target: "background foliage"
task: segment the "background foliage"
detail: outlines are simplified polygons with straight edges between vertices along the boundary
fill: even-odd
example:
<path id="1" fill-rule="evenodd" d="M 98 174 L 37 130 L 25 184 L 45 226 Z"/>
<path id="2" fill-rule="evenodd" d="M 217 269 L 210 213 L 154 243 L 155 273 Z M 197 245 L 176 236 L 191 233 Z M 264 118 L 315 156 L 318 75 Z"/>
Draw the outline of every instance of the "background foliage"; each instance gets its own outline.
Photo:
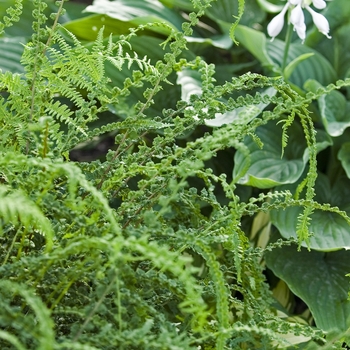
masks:
<path id="1" fill-rule="evenodd" d="M 332 41 L 319 34 L 307 17 L 309 31 L 304 45 L 294 36 L 285 72 L 280 71 L 285 47 L 283 40 L 269 41 L 265 32 L 266 24 L 281 7 L 280 1 L 246 0 L 132 0 L 96 1 L 90 6 L 60 2 L 5 0 L 1 6 L 0 69 L 0 199 L 0 287 L 0 349 L 271 349 L 275 348 L 336 349 L 349 345 L 350 307 L 349 292 L 349 195 L 350 169 L 348 133 L 349 116 L 349 31 L 350 6 L 347 0 L 333 0 L 324 12 L 330 23 Z"/>

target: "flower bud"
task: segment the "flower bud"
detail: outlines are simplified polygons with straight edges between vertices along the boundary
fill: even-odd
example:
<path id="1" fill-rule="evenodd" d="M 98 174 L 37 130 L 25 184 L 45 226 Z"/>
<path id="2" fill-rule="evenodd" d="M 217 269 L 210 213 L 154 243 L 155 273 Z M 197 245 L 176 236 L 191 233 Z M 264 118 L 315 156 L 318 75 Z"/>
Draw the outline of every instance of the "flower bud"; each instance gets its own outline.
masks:
<path id="1" fill-rule="evenodd" d="M 301 40 L 304 41 L 306 36 L 306 28 L 304 14 L 302 9 L 300 5 L 297 5 L 291 12 L 290 21 L 293 25 L 294 29 Z"/>
<path id="2" fill-rule="evenodd" d="M 311 15 L 314 23 L 318 30 L 328 38 L 330 38 L 332 37 L 328 35 L 329 31 L 330 30 L 328 21 L 323 15 L 318 13 L 313 10 L 308 6 L 306 6 L 306 8 Z"/>
<path id="3" fill-rule="evenodd" d="M 312 2 L 315 7 L 315 8 L 320 9 L 324 9 L 326 6 L 326 2 L 323 0 L 312 0 Z"/>
<path id="4" fill-rule="evenodd" d="M 270 22 L 267 27 L 267 31 L 270 37 L 272 37 L 272 40 L 280 33 L 284 25 L 284 17 L 287 10 L 289 6 L 289 3 L 287 3 L 279 14 L 274 17 Z"/>

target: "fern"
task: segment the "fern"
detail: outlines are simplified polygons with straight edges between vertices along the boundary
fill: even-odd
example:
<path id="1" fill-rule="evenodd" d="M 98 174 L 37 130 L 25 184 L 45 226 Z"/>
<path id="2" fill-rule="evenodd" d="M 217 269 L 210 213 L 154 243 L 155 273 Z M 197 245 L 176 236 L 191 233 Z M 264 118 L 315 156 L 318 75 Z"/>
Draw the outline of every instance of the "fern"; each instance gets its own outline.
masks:
<path id="1" fill-rule="evenodd" d="M 255 248 L 248 237 L 253 216 L 295 206 L 302 208 L 296 227 L 299 246 L 310 238 L 309 226 L 312 214 L 317 210 L 337 214 L 350 224 L 349 214 L 335 206 L 315 201 L 315 183 L 317 176 L 317 143 L 309 106 L 322 95 L 350 85 L 350 80 L 343 80 L 302 97 L 284 80 L 255 73 L 247 73 L 231 77 L 222 83 L 217 81 L 217 66 L 187 53 L 188 37 L 195 33 L 202 17 L 210 10 L 213 0 L 192 0 L 191 12 L 179 31 L 163 23 L 143 24 L 130 30 L 130 34 L 119 36 L 107 33 L 108 28 L 100 28 L 94 42 L 85 43 L 58 21 L 65 3 L 60 2 L 49 27 L 46 4 L 40 0 L 34 0 L 32 39 L 25 45 L 21 62 L 25 73 L 0 72 L 0 262 L 1 289 L 0 348 L 37 349 L 181 349 L 270 348 L 289 345 L 285 340 L 285 333 L 300 334 L 320 342 L 324 335 L 317 329 L 287 321 L 278 316 L 264 269 L 264 255 L 267 251 L 296 242 L 292 239 L 270 243 L 263 249 Z M 309 161 L 308 170 L 294 194 L 285 190 L 247 192 L 239 183 L 252 164 L 250 151 L 245 142 L 248 136 L 263 150 L 265 145 L 256 130 L 270 122 L 279 123 L 282 129 L 282 154 L 290 142 L 288 134 L 293 123 L 300 123 L 307 143 Z M 107 136 L 115 140 L 106 155 L 91 162 L 71 162 L 69 156 L 72 149 Z M 170 33 L 162 39 L 163 57 L 159 59 L 139 53 L 133 46 L 133 39 L 158 27 Z M 269 105 L 259 116 L 247 120 L 243 112 L 233 123 L 210 129 L 204 124 L 219 115 L 261 104 Z M 179 70 L 198 74 L 202 92 L 183 101 L 175 79 Z M 245 161 L 233 176 L 231 167 L 218 159 L 227 152 L 231 158 L 238 149 L 245 157 Z M 21 13 L 21 2 L 16 2 L 4 21 L 3 29 L 16 21 Z M 239 0 L 238 13 L 230 33 L 232 40 L 238 21 L 243 17 L 245 1 Z M 168 105 L 162 100 L 168 89 L 174 92 Z M 265 88 L 276 93 L 264 94 Z M 115 70 L 122 78 L 116 80 Z"/>

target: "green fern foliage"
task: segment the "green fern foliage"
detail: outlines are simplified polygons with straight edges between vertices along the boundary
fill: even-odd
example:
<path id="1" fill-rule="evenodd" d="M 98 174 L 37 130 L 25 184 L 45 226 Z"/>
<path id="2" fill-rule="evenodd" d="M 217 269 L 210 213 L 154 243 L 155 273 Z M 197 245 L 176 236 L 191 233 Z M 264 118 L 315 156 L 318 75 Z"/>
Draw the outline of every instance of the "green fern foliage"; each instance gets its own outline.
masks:
<path id="1" fill-rule="evenodd" d="M 308 242 L 311 217 L 315 210 L 335 213 L 350 223 L 345 210 L 315 200 L 318 142 L 308 106 L 323 94 L 350 85 L 350 81 L 341 81 L 302 98 L 282 79 L 251 72 L 229 78 L 222 84 L 216 81 L 216 66 L 199 57 L 186 57 L 188 38 L 213 1 L 191 1 L 194 9 L 180 31 L 173 29 L 163 42 L 164 56 L 157 61 L 134 50 L 133 39 L 153 26 L 144 24 L 132 29 L 128 35 L 111 36 L 101 27 L 93 43 L 85 43 L 59 23 L 64 3 L 60 1 L 58 13 L 52 16 L 54 23 L 48 28 L 44 1 L 34 0 L 33 37 L 25 46 L 21 62 L 25 73 L 0 72 L 0 349 L 175 349 L 270 349 L 289 346 L 286 334 L 298 335 L 321 342 L 325 334 L 307 324 L 296 324 L 282 318 L 275 307 L 262 262 L 265 252 L 296 241 L 292 239 L 271 243 L 261 249 L 250 242 L 248 232 L 252 218 L 259 214 L 295 206 L 303 209 L 296 224 L 299 245 Z M 281 152 L 283 156 L 288 147 L 290 127 L 295 123 L 301 124 L 307 146 L 307 167 L 295 196 L 289 190 L 257 192 L 247 196 L 240 185 L 252 166 L 252 154 L 245 141 L 252 139 L 259 148 L 264 149 L 264 143 L 256 131 L 270 122 L 282 128 Z M 103 158 L 73 163 L 71 153 L 80 147 L 102 140 L 106 135 L 113 140 Z M 200 77 L 200 92 L 183 99 L 176 85 L 176 75 L 183 71 Z M 229 150 L 243 153 L 245 161 L 233 175 L 221 171 L 215 159 Z M 21 11 L 21 2 L 16 0 L 0 30 L 17 21 Z M 206 122 L 240 111 L 232 122 L 209 129 Z M 165 90 L 175 88 L 176 98 L 154 115 Z M 244 11 L 245 1 L 239 0 L 239 12 L 230 34 L 233 40 L 236 26 Z M 269 107 L 252 118 L 248 109 L 263 104 Z M 116 71 L 123 79 L 115 79 Z"/>

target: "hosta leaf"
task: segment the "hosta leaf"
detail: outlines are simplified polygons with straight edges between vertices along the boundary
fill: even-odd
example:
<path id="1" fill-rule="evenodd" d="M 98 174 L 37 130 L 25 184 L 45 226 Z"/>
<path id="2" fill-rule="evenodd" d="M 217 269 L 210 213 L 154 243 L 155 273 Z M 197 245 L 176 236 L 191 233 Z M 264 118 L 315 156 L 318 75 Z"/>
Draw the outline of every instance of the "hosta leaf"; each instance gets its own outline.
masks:
<path id="1" fill-rule="evenodd" d="M 174 29 L 181 30 L 181 26 L 183 21 L 182 17 L 177 13 L 166 7 L 159 2 L 147 0 L 116 0 L 112 1 L 102 0 L 95 0 L 92 5 L 88 6 L 85 10 L 88 12 L 109 15 L 107 16 L 126 22 L 130 22 L 134 25 L 153 23 L 164 23 Z M 158 26 L 153 29 L 167 36 L 170 32 L 170 28 Z"/>
<path id="2" fill-rule="evenodd" d="M 350 249 L 350 224 L 341 216 L 338 213 L 320 210 L 315 210 L 311 216 L 311 220 L 309 230 L 312 234 L 309 240 L 309 247 L 316 250 L 327 251 L 339 250 L 343 248 Z M 316 183 L 315 189 L 316 193 L 315 200 L 321 203 L 329 203 L 330 205 L 350 214 L 350 180 L 345 177 L 339 178 L 332 186 L 327 178 L 324 174 L 319 174 Z M 296 237 L 296 225 L 298 216 L 302 213 L 303 208 L 299 207 L 289 207 L 282 210 L 272 210 L 270 214 L 272 223 L 276 226 L 282 236 L 286 238 Z M 284 190 L 289 189 L 293 194 L 298 184 L 287 186 L 283 186 L 279 189 Z M 302 245 L 307 246 L 304 242 Z"/>
<path id="3" fill-rule="evenodd" d="M 289 78 L 295 69 L 297 65 L 301 63 L 304 59 L 305 60 L 314 55 L 314 53 L 306 53 L 292 60 L 287 66 L 284 71 L 284 75 L 285 79 L 289 79 Z"/>
<path id="4" fill-rule="evenodd" d="M 162 3 L 171 8 L 176 7 L 190 11 L 193 11 L 194 8 L 192 2 L 187 0 L 158 0 Z"/>
<path id="5" fill-rule="evenodd" d="M 343 143 L 338 153 L 338 159 L 340 160 L 343 167 L 345 171 L 348 178 L 350 179 L 350 142 L 347 142 Z"/>
<path id="6" fill-rule="evenodd" d="M 350 265 L 350 251 L 341 250 L 341 251 L 327 253 L 314 251 L 309 251 L 303 248 L 298 252 L 296 246 L 285 246 L 281 248 L 276 248 L 272 251 L 266 254 L 266 261 L 267 265 L 274 273 L 277 276 L 286 282 L 293 293 L 302 299 L 308 306 L 315 320 L 316 326 L 326 331 L 336 330 L 339 332 L 347 330 L 350 325 L 350 303 L 348 296 L 349 281 L 346 275 L 349 271 Z"/>
<path id="7" fill-rule="evenodd" d="M 260 6 L 261 8 L 267 12 L 274 13 L 278 13 L 283 9 L 283 5 L 277 5 L 270 2 L 266 0 L 257 0 L 257 2 Z"/>
<path id="8" fill-rule="evenodd" d="M 329 93 L 321 96 L 318 100 L 322 121 L 327 131 L 331 136 L 336 137 L 342 135 L 345 129 L 350 126 L 350 103 L 345 98 L 343 94 L 338 91 L 332 91 Z"/>
<path id="9" fill-rule="evenodd" d="M 325 128 L 329 135 L 335 137 L 339 136 L 343 134 L 346 128 L 350 127 L 350 102 L 346 100 L 345 96 L 337 90 L 332 91 L 323 95 L 318 99 L 318 103 L 321 119 Z M 304 87 L 307 90 L 316 93 L 317 89 L 322 88 L 322 85 L 318 81 L 310 79 L 305 82 Z"/>
<path id="10" fill-rule="evenodd" d="M 217 22 L 224 22 L 232 24 L 235 21 L 234 16 L 238 15 L 239 2 L 230 0 L 217 0 L 213 2 L 206 12 L 206 15 L 213 20 Z M 255 23 L 261 23 L 266 16 L 264 12 L 255 0 L 245 0 L 245 11 L 239 23 L 249 26 L 253 25 Z"/>
<path id="11" fill-rule="evenodd" d="M 190 43 L 194 43 L 204 45 L 217 47 L 223 49 L 229 49 L 232 45 L 233 43 L 228 33 L 227 34 L 217 35 L 209 37 L 193 37 L 195 36 L 190 37 L 186 37 L 187 42 Z"/>
<path id="12" fill-rule="evenodd" d="M 267 51 L 267 43 L 266 45 L 267 40 L 266 36 L 261 32 L 248 27 L 242 25 L 238 25 L 235 30 L 235 36 L 239 43 L 243 45 L 255 58 L 261 62 L 263 66 L 274 66 L 274 63 Z"/>
<path id="13" fill-rule="evenodd" d="M 313 56 L 299 63 L 295 68 L 293 72 L 290 76 L 290 81 L 301 88 L 307 79 L 316 79 L 321 85 L 326 85 L 335 81 L 336 79 L 336 73 L 329 61 L 318 52 L 304 45 L 297 43 L 292 43 L 289 49 L 287 62 L 291 62 L 295 59 L 306 54 L 313 54 Z M 266 42 L 266 49 L 273 61 L 279 65 L 281 65 L 283 59 L 285 43 L 280 40 L 276 39 L 272 42 L 270 41 Z"/>
<path id="14" fill-rule="evenodd" d="M 65 28 L 71 32 L 76 36 L 81 39 L 91 41 L 96 40 L 99 30 L 104 26 L 104 35 L 107 36 L 110 34 L 117 34 L 115 35 L 128 34 L 130 29 L 136 26 L 129 22 L 128 23 L 109 17 L 109 16 L 97 14 L 98 15 L 91 15 L 71 21 L 65 24 Z"/>
<path id="15" fill-rule="evenodd" d="M 0 39 L 0 69 L 4 71 L 10 71 L 14 73 L 22 73 L 24 70 L 23 66 L 19 63 L 24 49 L 23 43 L 24 44 L 26 43 L 26 39 L 21 37 L 9 38 L 5 37 Z"/>
<path id="16" fill-rule="evenodd" d="M 299 124 L 295 123 L 291 126 L 288 132 L 289 138 L 288 145 L 285 150 L 283 158 L 281 158 L 282 144 L 282 128 L 274 122 L 271 122 L 266 125 L 258 128 L 255 134 L 260 138 L 264 145 L 261 150 L 251 137 L 246 137 L 244 141 L 250 152 L 250 160 L 240 151 L 237 151 L 234 158 L 235 166 L 233 172 L 233 178 L 237 180 L 239 184 L 249 185 L 260 188 L 270 188 L 284 184 L 293 183 L 299 179 L 303 172 L 308 159 L 308 151 L 302 129 Z M 331 144 L 329 137 L 324 132 L 319 131 L 317 135 L 318 151 L 322 150 Z M 247 161 L 251 165 L 243 177 L 236 178 L 247 165 Z"/>

